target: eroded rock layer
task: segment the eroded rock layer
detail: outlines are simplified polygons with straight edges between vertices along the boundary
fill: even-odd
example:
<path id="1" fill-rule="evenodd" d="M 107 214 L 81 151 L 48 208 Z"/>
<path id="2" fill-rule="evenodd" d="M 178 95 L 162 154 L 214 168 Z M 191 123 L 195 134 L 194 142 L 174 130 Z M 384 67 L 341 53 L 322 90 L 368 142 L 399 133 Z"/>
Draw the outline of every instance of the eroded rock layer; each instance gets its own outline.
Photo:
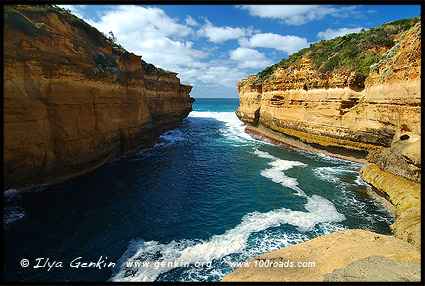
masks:
<path id="1" fill-rule="evenodd" d="M 421 247 L 421 185 L 413 182 L 401 177 L 393 175 L 387 172 L 382 171 L 378 166 L 372 163 L 369 163 L 359 171 L 362 179 L 369 183 L 386 196 L 389 201 L 394 205 L 395 209 L 396 221 L 391 226 L 396 236 L 414 245 L 420 249 Z"/>
<path id="2" fill-rule="evenodd" d="M 175 73 L 164 71 L 142 61 L 140 57 L 126 51 L 114 44 L 92 27 L 65 11 L 47 6 L 19 6 L 5 6 L 4 52 L 4 188 L 26 188 L 57 181 L 92 169 L 114 156 L 125 154 L 154 143 L 165 129 L 177 126 L 191 112 L 193 100 L 189 95 L 192 86 L 181 84 Z"/>

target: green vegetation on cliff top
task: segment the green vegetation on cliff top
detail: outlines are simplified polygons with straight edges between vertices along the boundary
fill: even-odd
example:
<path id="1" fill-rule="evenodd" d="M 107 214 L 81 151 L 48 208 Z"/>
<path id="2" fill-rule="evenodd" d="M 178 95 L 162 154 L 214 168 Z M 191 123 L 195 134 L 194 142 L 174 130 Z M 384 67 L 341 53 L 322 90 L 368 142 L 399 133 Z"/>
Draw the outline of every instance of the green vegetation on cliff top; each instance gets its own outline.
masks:
<path id="1" fill-rule="evenodd" d="M 391 48 L 395 44 L 394 39 L 396 35 L 409 29 L 422 19 L 419 17 L 408 18 L 390 22 L 368 30 L 363 30 L 359 33 L 354 33 L 342 36 L 329 40 L 323 40 L 317 43 L 311 44 L 309 48 L 305 48 L 295 53 L 275 64 L 266 68 L 257 74 L 256 82 L 265 82 L 273 73 L 278 67 L 289 68 L 293 68 L 305 54 L 321 73 L 331 72 L 339 68 L 346 68 L 366 77 L 369 73 L 370 66 L 376 63 L 380 60 L 382 53 Z"/>
<path id="2" fill-rule="evenodd" d="M 4 25 L 11 25 L 26 35 L 32 37 L 43 34 L 47 35 L 46 28 L 46 23 L 40 22 L 47 13 L 55 13 L 62 22 L 66 21 L 72 26 L 84 33 L 94 46 L 99 47 L 104 47 L 108 45 L 112 48 L 112 54 L 105 54 L 99 51 L 95 52 L 93 58 L 96 65 L 93 69 L 95 74 L 104 72 L 108 70 L 116 74 L 118 65 L 116 62 L 115 57 L 123 56 L 124 58 L 128 57 L 129 52 L 120 45 L 116 43 L 113 34 L 107 36 L 90 25 L 83 20 L 72 14 L 70 10 L 61 8 L 57 6 L 45 4 L 46 5 L 16 5 L 4 6 Z M 173 72 L 155 67 L 154 65 L 141 60 L 143 70 L 148 74 L 154 74 L 165 75 Z M 80 39 L 78 39 L 81 43 L 88 43 Z"/>

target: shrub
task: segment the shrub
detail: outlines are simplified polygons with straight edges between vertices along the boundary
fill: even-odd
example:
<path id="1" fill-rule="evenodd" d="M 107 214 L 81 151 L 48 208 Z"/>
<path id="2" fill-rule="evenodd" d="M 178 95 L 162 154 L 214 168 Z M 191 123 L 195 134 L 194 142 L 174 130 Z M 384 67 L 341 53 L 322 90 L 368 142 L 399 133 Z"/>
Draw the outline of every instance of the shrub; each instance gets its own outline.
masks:
<path id="1" fill-rule="evenodd" d="M 19 8 L 19 11 L 29 16 L 36 16 L 42 14 L 46 12 L 46 10 L 44 6 L 38 5 L 39 6 L 27 7 L 23 7 Z"/>
<path id="2" fill-rule="evenodd" d="M 101 53 L 103 52 L 98 52 L 93 58 L 95 62 L 97 65 L 94 69 L 94 73 L 103 72 L 106 70 L 109 70 L 114 73 L 118 71 L 116 68 L 118 65 L 112 55 Z"/>
<path id="3" fill-rule="evenodd" d="M 36 29 L 40 31 L 41 30 L 45 29 L 46 26 L 45 23 L 36 23 L 33 25 L 37 28 Z"/>
<path id="4" fill-rule="evenodd" d="M 324 73 L 325 72 L 332 71 L 336 69 L 338 67 L 341 60 L 341 59 L 339 55 L 335 55 L 327 61 L 319 71 Z"/>
<path id="5" fill-rule="evenodd" d="M 369 73 L 371 66 L 375 64 L 379 61 L 381 57 L 378 55 L 374 53 L 367 53 L 369 54 L 364 54 L 360 57 L 358 58 L 358 62 L 357 67 L 358 65 L 356 72 L 359 74 L 367 76 Z"/>

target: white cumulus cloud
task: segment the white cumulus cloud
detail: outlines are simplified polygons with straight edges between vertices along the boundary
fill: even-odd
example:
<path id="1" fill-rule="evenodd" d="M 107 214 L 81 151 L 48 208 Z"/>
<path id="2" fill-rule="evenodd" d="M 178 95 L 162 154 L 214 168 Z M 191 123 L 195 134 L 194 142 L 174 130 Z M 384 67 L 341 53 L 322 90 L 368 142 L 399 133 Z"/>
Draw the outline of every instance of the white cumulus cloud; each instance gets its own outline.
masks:
<path id="1" fill-rule="evenodd" d="M 250 34 L 252 32 L 248 29 L 236 27 L 236 28 L 225 26 L 227 27 L 220 27 L 214 26 L 210 21 L 206 20 L 204 25 L 197 32 L 198 35 L 208 38 L 209 41 L 215 43 L 221 43 L 227 41 L 227 40 L 238 39 L 245 36 Z"/>
<path id="2" fill-rule="evenodd" d="M 215 63 L 211 63 L 212 65 L 205 69 L 199 74 L 198 79 L 202 82 L 208 84 L 206 85 L 214 86 L 218 84 L 224 86 L 234 88 L 236 87 L 236 82 L 247 76 L 247 74 L 239 69 L 233 68 L 231 66 Z"/>
<path id="3" fill-rule="evenodd" d="M 151 7 L 145 7 L 129 5 L 115 6 L 113 10 L 107 10 L 97 22 L 89 20 L 89 23 L 93 25 L 101 31 L 113 31 L 116 36 L 126 33 L 136 34 L 145 38 L 154 38 L 160 36 L 186 36 L 192 32 L 191 28 L 185 25 L 178 23 L 176 19 L 170 18 L 162 9 Z M 133 39 L 133 41 L 137 41 L 139 39 Z"/>
<path id="4" fill-rule="evenodd" d="M 317 38 L 327 40 L 352 33 L 356 33 L 360 32 L 360 31 L 365 28 L 360 27 L 354 28 L 347 28 L 343 27 L 343 28 L 336 29 L 336 30 L 329 28 L 324 31 L 317 33 Z"/>
<path id="5" fill-rule="evenodd" d="M 233 50 L 229 52 L 230 56 L 230 59 L 237 62 L 238 63 L 238 67 L 243 68 L 255 68 L 260 70 L 265 67 L 270 65 L 274 63 L 269 59 L 262 53 L 254 49 L 240 47 L 235 50 Z"/>
<path id="6" fill-rule="evenodd" d="M 343 18 L 353 15 L 358 17 L 360 13 L 356 10 L 357 6 L 340 7 L 327 5 L 241 5 L 243 6 L 236 6 L 241 9 L 246 10 L 251 14 L 249 15 L 265 18 L 278 19 L 289 25 L 301 25 L 314 20 L 319 20 L 327 16 Z"/>
<path id="7" fill-rule="evenodd" d="M 86 21 L 107 35 L 109 31 L 113 31 L 118 43 L 122 44 L 126 49 L 134 53 L 141 55 L 145 61 L 152 63 L 159 67 L 178 72 L 182 66 L 191 67 L 198 67 L 207 65 L 200 60 L 207 56 L 207 53 L 193 48 L 193 42 L 185 40 L 186 37 L 194 32 L 190 26 L 179 23 L 178 19 L 170 18 L 162 9 L 151 7 L 147 7 L 124 5 L 117 6 L 110 10 L 105 11 L 98 21 L 90 20 Z M 187 21 L 193 18 L 186 18 Z"/>
<path id="8" fill-rule="evenodd" d="M 189 26 L 198 26 L 199 24 L 198 22 L 189 15 L 188 15 L 185 20 L 185 23 Z"/>
<path id="9" fill-rule="evenodd" d="M 248 39 L 244 38 L 239 40 L 239 44 L 243 47 L 255 47 L 272 48 L 277 50 L 282 51 L 288 54 L 291 54 L 299 50 L 308 46 L 309 44 L 306 38 L 302 38 L 297 36 L 287 35 L 283 36 L 278 34 L 270 33 L 260 33 L 254 35 Z"/>

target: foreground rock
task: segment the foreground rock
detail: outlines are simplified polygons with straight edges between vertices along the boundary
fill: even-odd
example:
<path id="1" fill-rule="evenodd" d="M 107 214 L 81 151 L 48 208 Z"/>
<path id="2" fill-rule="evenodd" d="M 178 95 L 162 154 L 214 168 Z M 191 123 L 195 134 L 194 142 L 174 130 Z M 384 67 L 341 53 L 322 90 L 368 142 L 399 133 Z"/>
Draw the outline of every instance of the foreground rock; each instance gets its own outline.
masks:
<path id="1" fill-rule="evenodd" d="M 126 51 L 85 22 L 64 10 L 47 5 L 39 6 L 5 6 L 4 50 L 4 189 L 15 188 L 23 189 L 54 182 L 85 172 L 98 166 L 115 156 L 128 153 L 153 144 L 164 130 L 179 125 L 192 109 L 191 86 L 181 84 L 175 73 L 162 70 L 142 61 L 140 57 Z"/>
<path id="2" fill-rule="evenodd" d="M 346 267 L 342 269 L 336 269 L 330 274 L 326 274 L 324 278 L 324 282 L 353 282 L 357 281 L 372 282 L 421 282 L 421 276 L 420 265 L 391 259 L 381 256 L 371 256 L 366 258 L 358 260 L 350 264 Z"/>
<path id="3" fill-rule="evenodd" d="M 318 237 L 312 240 L 308 241 L 261 255 L 249 261 L 251 267 L 241 267 L 226 276 L 222 281 L 241 281 L 245 282 L 250 281 L 279 281 L 286 282 L 299 281 L 320 282 L 324 280 L 326 274 L 332 273 L 336 269 L 344 268 L 356 261 L 372 256 L 381 256 L 393 260 L 416 264 L 420 264 L 421 260 L 421 254 L 419 250 L 410 244 L 395 237 L 378 234 L 364 230 L 345 230 Z M 259 261 L 264 261 L 262 265 L 269 263 L 280 262 L 284 263 L 288 261 L 293 262 L 295 266 L 300 262 L 315 262 L 315 267 L 255 267 L 255 260 L 259 266 Z M 401 268 L 399 273 L 410 273 L 410 268 L 405 272 Z M 366 268 L 371 267 L 365 264 L 362 265 Z M 388 281 L 384 277 L 382 281 Z M 359 281 L 364 281 L 359 278 Z"/>

